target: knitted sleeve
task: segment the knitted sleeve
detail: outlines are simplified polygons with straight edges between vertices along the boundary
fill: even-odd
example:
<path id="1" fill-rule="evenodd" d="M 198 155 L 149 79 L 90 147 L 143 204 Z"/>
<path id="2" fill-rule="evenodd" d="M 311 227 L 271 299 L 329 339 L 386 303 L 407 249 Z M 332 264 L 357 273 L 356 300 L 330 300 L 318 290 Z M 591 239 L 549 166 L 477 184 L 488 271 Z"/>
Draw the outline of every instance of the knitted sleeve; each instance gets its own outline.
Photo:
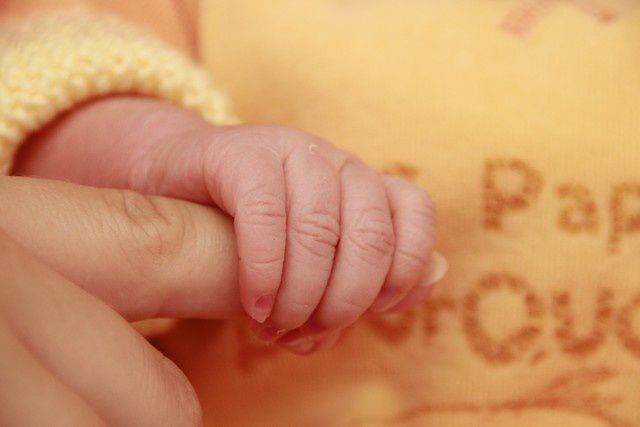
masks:
<path id="1" fill-rule="evenodd" d="M 42 127 L 59 114 L 88 99 L 108 94 L 125 93 L 163 98 L 199 113 L 212 124 L 227 124 L 235 121 L 228 110 L 226 98 L 214 88 L 205 73 L 180 54 L 139 29 L 108 16 L 99 16 L 79 11 L 66 11 L 44 16 L 35 16 L 23 21 L 1 24 L 0 29 L 0 174 L 7 174 L 11 167 L 12 158 L 21 142 L 31 133 Z"/>

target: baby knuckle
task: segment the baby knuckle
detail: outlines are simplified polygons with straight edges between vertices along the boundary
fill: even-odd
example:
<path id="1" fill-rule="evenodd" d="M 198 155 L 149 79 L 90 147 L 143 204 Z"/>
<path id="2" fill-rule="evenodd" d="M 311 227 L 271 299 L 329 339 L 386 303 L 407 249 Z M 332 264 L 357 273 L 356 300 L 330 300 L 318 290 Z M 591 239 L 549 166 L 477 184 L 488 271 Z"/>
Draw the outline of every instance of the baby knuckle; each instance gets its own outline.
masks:
<path id="1" fill-rule="evenodd" d="M 319 212 L 303 215 L 291 219 L 292 237 L 303 247 L 310 253 L 316 256 L 324 258 L 332 258 L 340 237 L 340 225 L 337 217 L 328 213 Z"/>
<path id="2" fill-rule="evenodd" d="M 246 253 L 240 259 L 240 268 L 244 271 L 247 276 L 252 278 L 248 285 L 251 286 L 256 282 L 276 287 L 281 282 L 285 255 L 284 250 L 273 253 L 270 251 L 260 251 L 256 253 Z"/>
<path id="3" fill-rule="evenodd" d="M 426 266 L 428 259 L 429 252 L 416 245 L 412 245 L 407 247 L 397 247 L 396 249 L 395 256 L 398 260 L 399 267 L 402 271 L 406 271 L 411 273 L 416 270 L 421 270 Z"/>
<path id="4" fill-rule="evenodd" d="M 426 192 L 419 192 L 409 205 L 403 208 L 403 222 L 399 225 L 414 235 L 426 237 L 426 234 L 433 233 L 436 225 L 437 217 L 435 206 Z"/>
<path id="5" fill-rule="evenodd" d="M 227 126 L 223 128 L 216 128 L 213 132 L 211 137 L 220 140 L 231 146 L 240 145 L 244 147 L 253 146 L 260 147 L 273 141 L 273 137 L 272 139 L 273 129 L 277 126 L 267 125 L 238 124 L 238 125 Z"/>
<path id="6" fill-rule="evenodd" d="M 274 277 L 282 275 L 281 274 L 284 261 L 284 253 L 276 255 L 266 255 L 259 257 L 255 257 L 242 259 L 243 266 L 252 276 L 256 276 L 266 281 L 274 280 L 280 277 Z"/>
<path id="7" fill-rule="evenodd" d="M 437 217 L 436 205 L 430 195 L 425 191 L 418 189 L 416 192 L 414 208 L 413 212 L 419 217 L 431 224 L 435 224 Z"/>
<path id="8" fill-rule="evenodd" d="M 427 265 L 427 259 L 423 254 L 405 250 L 403 249 L 397 249 L 392 266 L 387 279 L 390 287 L 391 286 L 401 289 L 406 289 L 416 284 Z"/>
<path id="9" fill-rule="evenodd" d="M 262 124 L 260 125 L 240 125 L 227 128 L 223 136 L 226 140 L 234 145 L 240 144 L 245 147 L 263 148 L 268 147 L 294 147 L 306 144 L 311 141 L 319 140 L 319 138 L 300 130 L 283 126 L 275 125 Z"/>
<path id="10" fill-rule="evenodd" d="M 268 132 L 274 141 L 277 141 L 284 146 L 295 147 L 303 147 L 306 149 L 310 144 L 323 145 L 324 141 L 317 137 L 301 130 L 282 126 L 268 126 L 267 132 Z"/>
<path id="11" fill-rule="evenodd" d="M 381 210 L 371 209 L 362 213 L 348 234 L 348 238 L 359 250 L 360 256 L 367 261 L 375 263 L 379 262 L 381 258 L 385 258 L 391 256 L 394 250 L 395 240 L 393 228 L 389 215 Z"/>
<path id="12" fill-rule="evenodd" d="M 130 259 L 144 271 L 153 271 L 176 260 L 182 252 L 188 225 L 188 221 L 184 212 L 172 203 L 156 197 L 147 196 L 131 191 L 109 191 L 104 193 L 104 199 L 111 212 L 119 234 L 122 241 L 121 246 Z"/>
<path id="13" fill-rule="evenodd" d="M 267 191 L 255 191 L 246 196 L 240 205 L 236 214 L 246 223 L 262 226 L 284 226 L 286 219 L 286 214 L 284 202 L 281 197 L 276 194 L 271 193 Z"/>

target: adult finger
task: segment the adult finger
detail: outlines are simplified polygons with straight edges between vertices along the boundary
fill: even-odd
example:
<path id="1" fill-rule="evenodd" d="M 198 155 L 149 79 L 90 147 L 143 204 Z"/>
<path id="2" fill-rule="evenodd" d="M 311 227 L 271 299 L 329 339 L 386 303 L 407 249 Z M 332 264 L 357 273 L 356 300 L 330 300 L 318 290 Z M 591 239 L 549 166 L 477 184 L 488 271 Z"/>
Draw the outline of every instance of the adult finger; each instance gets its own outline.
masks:
<path id="1" fill-rule="evenodd" d="M 132 425 L 151 426 L 162 425 L 193 426 L 201 423 L 201 411 L 195 392 L 182 372 L 170 361 L 133 330 L 123 318 L 99 300 L 51 270 L 3 234 L 0 235 L 0 311 L 2 321 L 42 364 L 49 371 L 90 405 L 99 416 L 111 425 Z"/>
<path id="2" fill-rule="evenodd" d="M 59 380 L 41 364 L 17 338 L 8 329 L 5 325 L 0 324 L 0 390 L 0 425 L 7 426 L 42 426 L 46 425 L 59 426 L 99 426 L 106 425 L 81 397 Z"/>
<path id="3" fill-rule="evenodd" d="M 130 320 L 154 317 L 181 317 L 226 318 L 241 314 L 237 285 L 235 241 L 230 220 L 217 210 L 187 202 L 143 195 L 123 190 L 97 189 L 68 183 L 17 177 L 0 177 L 0 227 L 32 253 L 66 277 L 106 302 Z"/>

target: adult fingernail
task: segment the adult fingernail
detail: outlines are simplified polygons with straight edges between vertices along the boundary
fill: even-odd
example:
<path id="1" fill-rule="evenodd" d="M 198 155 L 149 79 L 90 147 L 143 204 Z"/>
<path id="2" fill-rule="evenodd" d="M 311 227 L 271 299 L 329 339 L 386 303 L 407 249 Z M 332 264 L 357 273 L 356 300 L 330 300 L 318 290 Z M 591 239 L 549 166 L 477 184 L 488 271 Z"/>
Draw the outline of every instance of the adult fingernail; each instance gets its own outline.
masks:
<path id="1" fill-rule="evenodd" d="M 273 295 L 269 294 L 267 295 L 263 295 L 256 299 L 254 304 L 253 309 L 250 315 L 256 322 L 262 323 L 268 318 L 271 312 L 273 307 L 274 299 Z"/>
<path id="2" fill-rule="evenodd" d="M 446 259 L 443 255 L 439 253 L 434 251 L 428 265 L 427 273 L 422 281 L 421 286 L 431 286 L 438 282 L 442 280 L 448 271 L 449 265 Z"/>
<path id="3" fill-rule="evenodd" d="M 392 306 L 400 295 L 399 289 L 395 287 L 383 287 L 380 292 L 373 304 L 372 303 L 371 310 L 374 312 L 381 312 Z"/>
<path id="4" fill-rule="evenodd" d="M 279 329 L 272 326 L 266 326 L 266 327 L 255 329 L 255 333 L 258 338 L 265 341 L 273 341 L 279 338 L 284 335 L 288 331 L 285 329 Z"/>

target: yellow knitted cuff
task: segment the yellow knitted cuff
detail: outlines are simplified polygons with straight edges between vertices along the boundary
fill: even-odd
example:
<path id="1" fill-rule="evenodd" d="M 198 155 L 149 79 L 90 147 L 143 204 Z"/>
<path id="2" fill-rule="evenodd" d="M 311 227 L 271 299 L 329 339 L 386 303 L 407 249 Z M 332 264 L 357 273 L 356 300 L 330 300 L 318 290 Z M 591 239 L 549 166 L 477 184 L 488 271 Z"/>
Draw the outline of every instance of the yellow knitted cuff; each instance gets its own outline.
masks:
<path id="1" fill-rule="evenodd" d="M 36 16 L 24 21 L 5 24 L 0 29 L 0 173 L 5 174 L 10 170 L 12 158 L 19 144 L 32 132 L 36 131 L 62 112 L 87 99 L 107 94 L 126 93 L 164 98 L 201 114 L 212 124 L 228 124 L 236 121 L 228 110 L 226 98 L 212 86 L 205 73 L 183 56 L 146 33 L 112 17 L 99 16 L 78 11 L 70 11 L 44 16 Z"/>

